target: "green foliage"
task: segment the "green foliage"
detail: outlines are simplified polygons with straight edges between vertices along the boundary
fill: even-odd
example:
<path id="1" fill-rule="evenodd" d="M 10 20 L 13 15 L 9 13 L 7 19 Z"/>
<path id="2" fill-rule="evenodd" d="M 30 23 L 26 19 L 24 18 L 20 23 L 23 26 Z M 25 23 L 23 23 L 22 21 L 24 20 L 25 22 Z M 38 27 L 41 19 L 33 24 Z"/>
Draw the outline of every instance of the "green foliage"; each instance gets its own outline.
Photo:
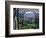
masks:
<path id="1" fill-rule="evenodd" d="M 39 27 L 39 23 L 36 21 L 31 22 L 29 21 L 22 21 L 20 22 L 19 23 L 19 29 L 38 29 Z"/>

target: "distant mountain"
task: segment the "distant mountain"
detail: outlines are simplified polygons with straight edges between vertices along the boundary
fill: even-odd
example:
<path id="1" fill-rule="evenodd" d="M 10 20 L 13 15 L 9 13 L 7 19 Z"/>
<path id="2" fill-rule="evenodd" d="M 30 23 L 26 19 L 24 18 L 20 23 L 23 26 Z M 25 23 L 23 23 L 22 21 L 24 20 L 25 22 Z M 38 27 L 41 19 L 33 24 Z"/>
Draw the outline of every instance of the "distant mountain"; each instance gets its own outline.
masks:
<path id="1" fill-rule="evenodd" d="M 39 17 L 39 13 L 37 13 L 33 11 L 25 11 L 27 12 L 22 13 L 24 12 L 20 13 L 19 14 L 19 20 L 23 20 L 28 21 L 35 20 L 36 18 L 36 21 Z"/>
<path id="2" fill-rule="evenodd" d="M 25 13 L 24 16 L 24 20 L 30 20 L 33 19 L 31 20 L 35 19 L 35 15 L 34 12 L 30 11 L 29 11 Z"/>

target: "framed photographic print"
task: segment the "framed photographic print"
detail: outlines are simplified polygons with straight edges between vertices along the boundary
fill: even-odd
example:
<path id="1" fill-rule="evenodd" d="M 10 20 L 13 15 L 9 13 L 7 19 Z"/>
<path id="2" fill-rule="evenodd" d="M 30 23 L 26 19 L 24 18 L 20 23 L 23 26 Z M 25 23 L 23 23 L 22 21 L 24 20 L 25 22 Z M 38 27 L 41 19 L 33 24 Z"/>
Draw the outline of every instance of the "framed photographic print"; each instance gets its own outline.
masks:
<path id="1" fill-rule="evenodd" d="M 41 35 L 45 35 L 45 6 L 44 8 L 45 4 L 43 3 L 37 2 L 39 3 L 35 2 L 24 2 L 10 1 L 6 1 L 5 4 L 5 12 L 6 10 L 5 16 L 6 20 L 5 18 L 6 22 L 6 29 L 5 27 L 6 31 L 6 37 L 13 37 L 24 36 L 28 36 Z"/>

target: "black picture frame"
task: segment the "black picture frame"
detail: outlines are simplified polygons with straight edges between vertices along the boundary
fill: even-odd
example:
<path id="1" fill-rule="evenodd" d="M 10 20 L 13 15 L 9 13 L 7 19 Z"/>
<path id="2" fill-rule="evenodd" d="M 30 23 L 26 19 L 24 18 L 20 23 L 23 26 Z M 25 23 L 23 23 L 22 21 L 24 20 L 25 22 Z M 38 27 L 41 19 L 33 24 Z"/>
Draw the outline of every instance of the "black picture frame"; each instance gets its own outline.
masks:
<path id="1" fill-rule="evenodd" d="M 45 3 L 37 2 L 25 2 L 13 1 L 5 1 L 5 37 L 14 37 L 27 36 L 34 36 L 41 35 L 45 35 Z M 15 4 L 16 3 L 27 4 L 31 5 L 29 4 L 38 5 L 42 5 L 43 6 L 42 9 L 43 7 L 42 11 L 43 17 L 42 15 L 43 19 L 43 24 L 42 22 L 43 29 L 42 27 L 43 33 L 39 33 L 29 34 L 31 33 L 27 34 L 20 34 L 16 35 L 18 34 L 10 35 L 9 32 L 10 34 L 9 30 L 10 32 L 9 27 L 9 21 L 10 15 L 9 10 L 10 12 L 9 8 L 10 9 L 9 5 L 11 4 Z"/>

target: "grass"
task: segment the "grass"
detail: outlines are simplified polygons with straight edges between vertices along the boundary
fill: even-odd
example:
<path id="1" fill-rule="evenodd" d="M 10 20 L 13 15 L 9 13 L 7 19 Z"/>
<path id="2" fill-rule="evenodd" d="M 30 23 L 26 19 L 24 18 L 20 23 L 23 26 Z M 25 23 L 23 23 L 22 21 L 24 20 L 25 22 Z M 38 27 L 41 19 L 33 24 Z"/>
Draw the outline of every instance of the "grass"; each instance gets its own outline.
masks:
<path id="1" fill-rule="evenodd" d="M 21 21 L 23 22 L 19 22 L 19 29 L 38 29 L 39 27 L 39 23 L 36 22 L 36 24 L 34 20 L 33 22 L 27 21 Z"/>

